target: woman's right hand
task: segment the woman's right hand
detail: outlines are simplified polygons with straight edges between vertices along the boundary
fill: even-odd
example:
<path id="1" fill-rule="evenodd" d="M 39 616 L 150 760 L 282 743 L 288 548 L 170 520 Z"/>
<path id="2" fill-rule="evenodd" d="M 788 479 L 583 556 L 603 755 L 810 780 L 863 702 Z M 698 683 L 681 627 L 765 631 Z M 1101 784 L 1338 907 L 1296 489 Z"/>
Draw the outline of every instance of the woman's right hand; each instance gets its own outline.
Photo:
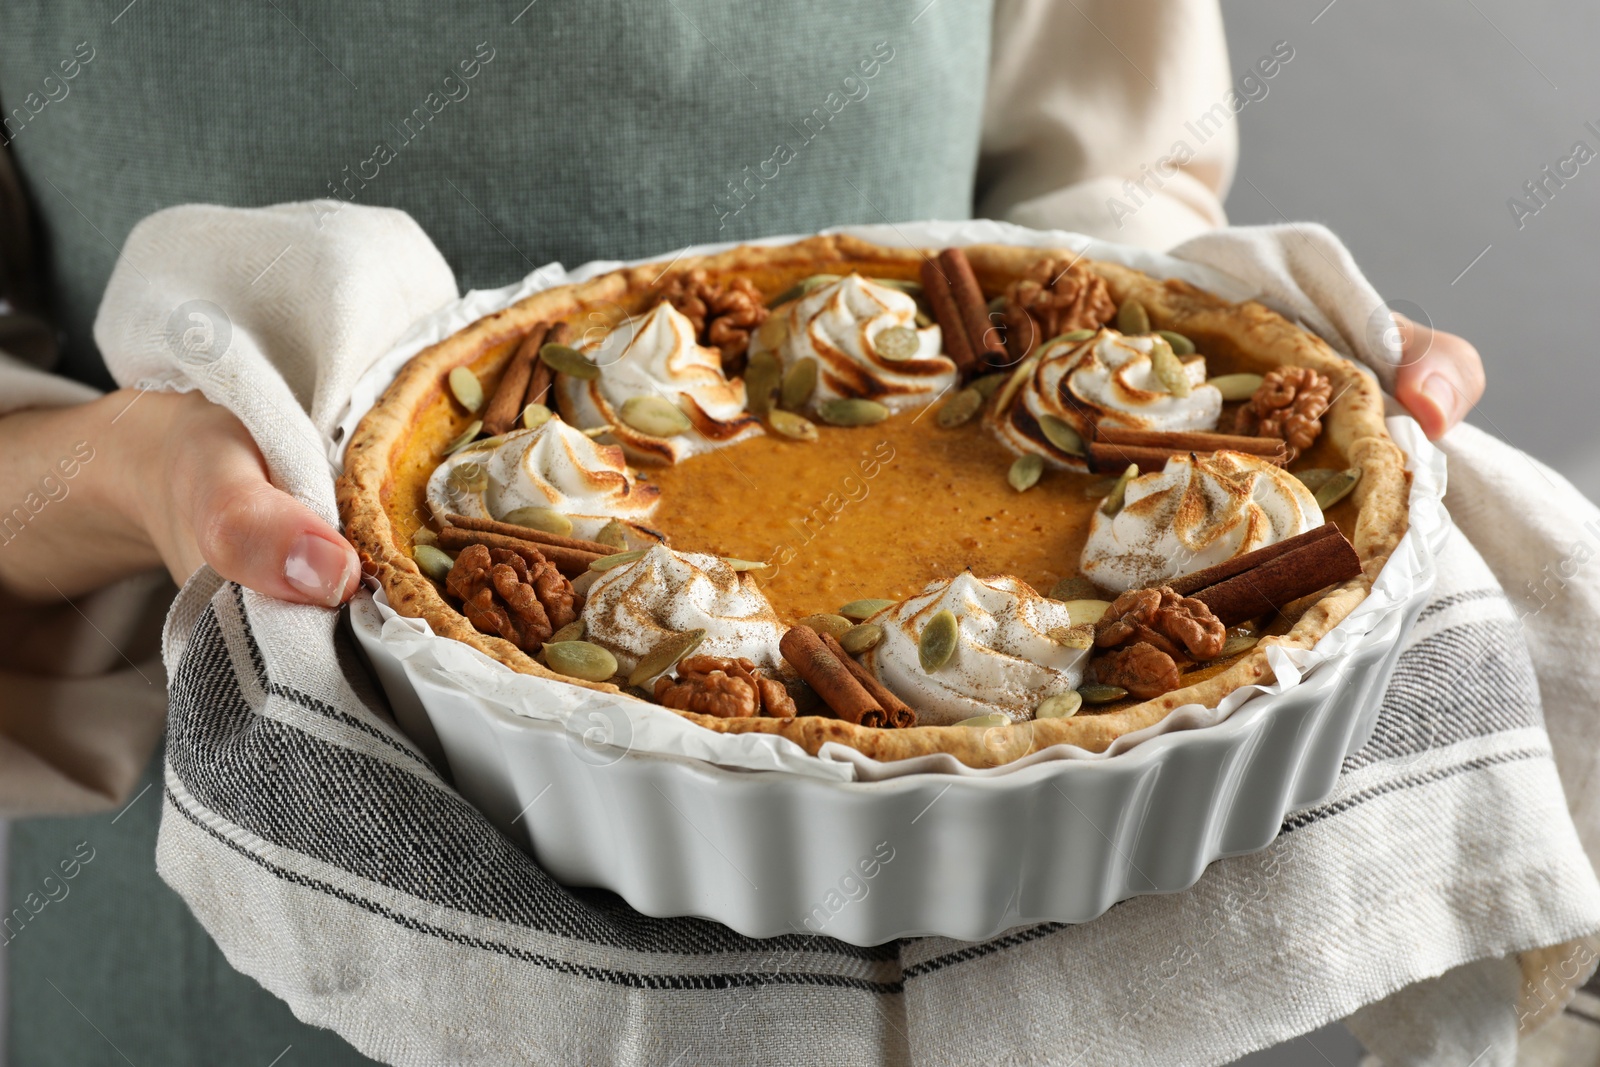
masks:
<path id="1" fill-rule="evenodd" d="M 124 576 L 163 565 L 180 585 L 207 562 L 223 577 L 277 599 L 332 607 L 351 597 L 359 584 L 359 561 L 352 546 L 313 511 L 270 483 L 265 463 L 246 429 L 233 415 L 194 392 L 184 394 L 120 390 L 80 407 L 19 412 L 0 421 L 0 501 L 42 499 L 44 504 L 0 541 L 0 582 L 17 594 L 42 598 L 77 595 Z M 66 488 L 61 495 L 38 496 L 41 471 Z M 86 455 L 67 479 L 59 457 Z"/>

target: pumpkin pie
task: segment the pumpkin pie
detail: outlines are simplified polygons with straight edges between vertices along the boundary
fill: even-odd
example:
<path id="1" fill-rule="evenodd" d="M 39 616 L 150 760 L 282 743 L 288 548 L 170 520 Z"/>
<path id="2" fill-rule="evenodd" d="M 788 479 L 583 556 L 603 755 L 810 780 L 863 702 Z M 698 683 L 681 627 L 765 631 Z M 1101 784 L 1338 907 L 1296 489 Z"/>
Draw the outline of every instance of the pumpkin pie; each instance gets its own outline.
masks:
<path id="1" fill-rule="evenodd" d="M 647 701 L 713 731 L 776 733 L 813 752 L 833 741 L 884 761 L 945 752 L 972 766 L 994 766 L 1063 742 L 1096 751 L 1188 704 L 1213 705 L 1237 688 L 1270 680 L 1267 647 L 1310 647 L 1360 603 L 1407 527 L 1405 458 L 1386 432 L 1378 383 L 1312 335 L 1256 302 L 1233 304 L 1192 285 L 1058 250 L 1003 246 L 917 251 L 833 236 L 630 268 L 538 293 L 483 318 L 411 359 L 352 435 L 337 493 L 346 530 L 394 608 L 522 673 Z"/>

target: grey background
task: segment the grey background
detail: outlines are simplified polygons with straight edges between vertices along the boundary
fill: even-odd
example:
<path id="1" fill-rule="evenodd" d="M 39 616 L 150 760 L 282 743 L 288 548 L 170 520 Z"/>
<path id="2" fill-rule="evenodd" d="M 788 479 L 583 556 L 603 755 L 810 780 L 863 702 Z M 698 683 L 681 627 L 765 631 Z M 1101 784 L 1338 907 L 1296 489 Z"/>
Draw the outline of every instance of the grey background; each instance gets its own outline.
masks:
<path id="1" fill-rule="evenodd" d="M 1433 323 L 1472 340 L 1484 357 L 1490 389 L 1469 421 L 1554 465 L 1593 499 L 1600 499 L 1600 427 L 1592 408 L 1599 391 L 1593 326 L 1600 266 L 1600 158 L 1586 165 L 1519 229 L 1506 201 L 1570 151 L 1578 139 L 1600 153 L 1600 136 L 1584 128 L 1587 120 L 1600 127 L 1600 74 L 1591 52 L 1600 35 L 1600 5 L 1563 0 L 1420 0 L 1406 3 L 1345 0 L 1223 0 L 1233 68 L 1238 77 L 1279 39 L 1291 42 L 1296 56 L 1269 84 L 1269 94 L 1241 111 L 1241 167 L 1225 207 L 1235 225 L 1317 219 L 1340 235 L 1381 294 L 1419 306 Z"/>
<path id="2" fill-rule="evenodd" d="M 1594 415 L 1600 357 L 1593 339 L 1600 260 L 1600 158 L 1588 163 L 1519 228 L 1506 202 L 1513 195 L 1536 207 L 1521 187 L 1571 152 L 1578 139 L 1600 154 L 1600 136 L 1585 129 L 1587 120 L 1600 127 L 1600 71 L 1591 54 L 1600 33 L 1600 4 L 1547 0 L 1221 0 L 1236 80 L 1280 39 L 1293 45 L 1296 56 L 1240 114 L 1241 164 L 1226 206 L 1231 222 L 1239 226 L 1315 219 L 1341 236 L 1377 289 L 1392 305 L 1407 300 L 1438 327 L 1462 335 L 1478 346 L 1488 372 L 1489 390 L 1468 421 L 1547 461 L 1594 499 L 1600 499 L 1600 421 Z M 1349 1066 L 1358 1062 L 1360 1046 L 1338 1025 L 1243 1060 L 1250 1067 Z"/>

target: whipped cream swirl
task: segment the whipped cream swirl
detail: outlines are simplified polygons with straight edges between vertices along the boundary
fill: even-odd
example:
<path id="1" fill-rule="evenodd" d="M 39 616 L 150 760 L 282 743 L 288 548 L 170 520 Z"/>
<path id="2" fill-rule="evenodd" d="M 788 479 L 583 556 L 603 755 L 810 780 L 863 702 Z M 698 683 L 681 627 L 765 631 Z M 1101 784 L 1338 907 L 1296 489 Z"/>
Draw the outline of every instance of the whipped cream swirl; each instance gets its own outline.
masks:
<path id="1" fill-rule="evenodd" d="M 722 371 L 720 350 L 699 345 L 693 322 L 664 301 L 640 318 L 632 318 L 584 348 L 589 358 L 602 369 L 598 377 L 587 381 L 558 374 L 557 385 L 562 412 L 583 429 L 611 426 L 611 434 L 637 463 L 667 464 L 763 433 L 758 420 L 746 413 L 746 390 L 742 379 L 727 380 Z M 665 437 L 650 435 L 626 424 L 621 417 L 622 405 L 632 397 L 661 397 L 677 405 L 689 419 L 690 428 L 681 434 Z"/>
<path id="2" fill-rule="evenodd" d="M 536 429 L 515 431 L 452 454 L 434 470 L 427 485 L 427 502 L 440 523 L 450 513 L 479 518 L 501 519 L 517 508 L 540 507 L 559 511 L 573 522 L 573 536 L 592 539 L 612 518 L 630 526 L 627 536 L 631 547 L 637 538 L 640 547 L 659 541 L 661 536 L 636 525 L 648 519 L 658 504 L 659 488 L 635 480 L 628 472 L 621 447 L 599 444 L 554 416 Z"/>
<path id="3" fill-rule="evenodd" d="M 941 354 L 942 340 L 938 325 L 919 329 L 916 324 L 917 304 L 909 294 L 853 273 L 817 289 L 792 303 L 786 311 L 787 333 L 776 352 L 785 369 L 804 358 L 818 361 L 819 379 L 813 402 L 842 398 L 872 399 L 896 412 L 929 401 L 955 384 L 958 375 L 953 361 Z M 875 342 L 879 334 L 895 326 L 914 330 L 919 344 L 909 358 L 894 360 L 879 355 Z"/>
<path id="4" fill-rule="evenodd" d="M 980 579 L 966 572 L 953 579 L 933 582 L 922 593 L 882 611 L 871 620 L 884 628 L 885 638 L 862 659 L 880 681 L 917 711 L 919 725 L 948 725 L 979 715 L 999 712 L 1018 722 L 1032 718 L 1036 707 L 1044 698 L 1078 688 L 1093 639 L 1092 626 L 1073 627 L 1066 604 L 1042 597 L 1024 583 L 1007 575 Z M 933 615 L 948 608 L 958 619 L 959 640 L 954 654 L 944 666 L 930 673 L 922 669 L 917 650 L 921 633 Z"/>
<path id="5" fill-rule="evenodd" d="M 1207 456 L 1173 456 L 1162 471 L 1139 476 L 1127 483 L 1124 507 L 1110 519 L 1098 509 L 1092 514 L 1089 535 L 1080 561 L 1083 575 L 1104 588 L 1120 591 L 1155 586 L 1321 526 L 1325 520 L 1312 494 L 1295 476 L 1259 457 L 1224 450 Z"/>
<path id="6" fill-rule="evenodd" d="M 1007 402 L 998 406 L 992 417 L 996 433 L 1016 451 L 1037 453 L 1059 466 L 1082 470 L 1085 462 L 1056 449 L 1039 429 L 1039 418 L 1046 414 L 1062 420 L 1088 438 L 1091 423 L 1154 431 L 1214 431 L 1222 408 L 1221 392 L 1206 382 L 1207 369 L 1203 356 L 1180 357 L 1192 389 L 1186 398 L 1172 394 L 1155 373 L 1150 354 L 1156 339 L 1150 335 L 1127 336 L 1105 327 L 1093 337 L 1079 343 L 1057 342 L 1045 345 L 1018 373 L 1024 376 L 1018 389 L 1007 389 Z"/>
<path id="7" fill-rule="evenodd" d="M 777 667 L 782 661 L 778 646 L 784 629 L 763 593 L 747 573 L 737 572 L 724 560 L 714 555 L 678 552 L 659 544 L 638 560 L 606 572 L 589 588 L 583 614 L 588 640 L 610 649 L 625 674 L 667 637 L 700 627 L 708 632 L 695 654 L 749 659 L 758 667 Z"/>

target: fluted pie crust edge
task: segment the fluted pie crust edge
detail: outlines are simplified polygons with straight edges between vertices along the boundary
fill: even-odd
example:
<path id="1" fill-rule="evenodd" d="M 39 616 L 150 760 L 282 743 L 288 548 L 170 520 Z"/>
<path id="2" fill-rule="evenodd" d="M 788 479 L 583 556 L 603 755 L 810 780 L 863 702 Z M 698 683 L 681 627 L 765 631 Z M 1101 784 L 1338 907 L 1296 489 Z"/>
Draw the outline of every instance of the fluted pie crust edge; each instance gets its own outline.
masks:
<path id="1" fill-rule="evenodd" d="M 1239 687 L 1271 681 L 1266 647 L 1309 648 L 1361 603 L 1407 528 L 1409 483 L 1402 452 L 1386 432 L 1383 398 L 1376 380 L 1314 336 L 1255 301 L 1233 304 L 1179 280 L 1162 281 L 1114 263 L 1084 261 L 1104 279 L 1117 304 L 1137 298 L 1157 328 L 1176 330 L 1199 340 L 1203 351 L 1220 346 L 1257 365 L 1310 367 L 1332 379 L 1334 402 L 1324 417 L 1324 435 L 1363 474 L 1352 495 L 1358 512 L 1351 540 L 1362 563 L 1363 575 L 1328 590 L 1282 635 L 1270 636 L 1222 672 L 1151 700 L 1105 712 L 983 729 L 952 725 L 878 730 L 823 716 L 727 719 L 660 708 L 722 733 L 777 733 L 814 754 L 827 742 L 841 743 L 882 762 L 945 752 L 972 767 L 998 766 L 1060 743 L 1103 752 L 1116 738 L 1155 724 L 1184 704 L 1212 707 Z M 478 632 L 421 572 L 391 522 L 385 504 L 417 418 L 439 396 L 451 368 L 472 364 L 497 373 L 480 361 L 489 350 L 506 347 L 536 322 L 639 310 L 675 274 L 698 268 L 715 275 L 743 275 L 773 293 L 799 276 L 856 271 L 914 278 L 923 252 L 883 247 L 846 236 L 828 236 L 773 248 L 740 247 L 721 254 L 650 265 L 622 269 L 579 284 L 540 292 L 476 322 L 411 359 L 353 433 L 336 490 L 340 514 L 368 575 L 376 577 L 398 614 L 425 619 L 436 634 L 464 642 L 518 672 L 603 692 L 620 692 L 610 683 L 590 683 L 552 673 L 508 641 Z M 964 248 L 985 289 L 994 293 L 1043 258 L 1075 256 L 1069 251 L 980 244 Z"/>

